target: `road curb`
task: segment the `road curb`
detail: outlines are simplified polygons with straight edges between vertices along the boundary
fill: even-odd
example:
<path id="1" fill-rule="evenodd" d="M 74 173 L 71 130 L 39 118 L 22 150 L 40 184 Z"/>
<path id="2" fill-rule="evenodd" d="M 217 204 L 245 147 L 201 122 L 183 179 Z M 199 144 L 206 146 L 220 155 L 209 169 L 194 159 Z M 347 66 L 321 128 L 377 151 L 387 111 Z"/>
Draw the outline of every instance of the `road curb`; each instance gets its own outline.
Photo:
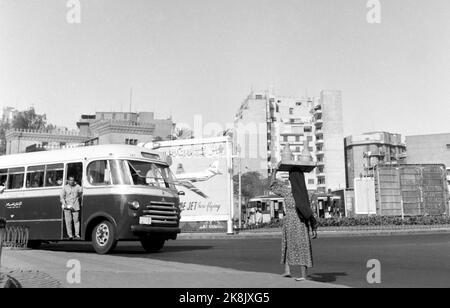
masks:
<path id="1" fill-rule="evenodd" d="M 376 236 L 395 236 L 417 234 L 415 235 L 428 234 L 450 234 L 450 228 L 440 229 L 434 229 L 401 230 L 378 230 L 356 231 L 318 231 L 318 236 L 323 238 L 342 237 L 353 237 Z M 243 232 L 233 234 L 211 233 L 182 233 L 178 235 L 178 239 L 229 239 L 237 239 L 260 238 L 281 238 L 281 230 L 272 231 Z"/>

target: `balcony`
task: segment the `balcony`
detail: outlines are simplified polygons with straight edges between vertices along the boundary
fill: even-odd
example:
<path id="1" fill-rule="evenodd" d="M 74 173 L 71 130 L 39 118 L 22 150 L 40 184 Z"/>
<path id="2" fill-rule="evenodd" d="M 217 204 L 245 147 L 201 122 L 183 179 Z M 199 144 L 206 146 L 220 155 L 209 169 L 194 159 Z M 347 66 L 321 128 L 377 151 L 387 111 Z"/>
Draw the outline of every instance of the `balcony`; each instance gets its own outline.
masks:
<path id="1" fill-rule="evenodd" d="M 317 128 L 321 128 L 323 125 L 323 120 L 321 119 L 319 119 L 315 121 L 314 124 L 316 127 Z"/>
<path id="2" fill-rule="evenodd" d="M 323 145 L 324 143 L 323 139 L 317 139 L 316 141 L 316 145 Z"/>
<path id="3" fill-rule="evenodd" d="M 318 129 L 315 131 L 315 135 L 318 136 L 323 136 L 323 130 L 322 129 Z"/>
<path id="4" fill-rule="evenodd" d="M 325 162 L 323 161 L 318 161 L 317 164 L 317 166 L 325 166 Z"/>

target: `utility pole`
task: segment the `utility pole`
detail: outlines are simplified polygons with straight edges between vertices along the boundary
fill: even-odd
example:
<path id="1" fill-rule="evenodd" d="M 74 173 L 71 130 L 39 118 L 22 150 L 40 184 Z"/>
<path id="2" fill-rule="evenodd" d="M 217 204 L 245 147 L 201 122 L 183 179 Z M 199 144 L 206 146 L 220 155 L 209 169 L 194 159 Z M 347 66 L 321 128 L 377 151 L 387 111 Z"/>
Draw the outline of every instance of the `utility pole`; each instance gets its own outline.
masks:
<path id="1" fill-rule="evenodd" d="M 243 229 L 242 228 L 242 183 L 241 164 L 241 150 L 239 145 L 237 146 L 238 152 L 238 187 L 238 194 L 239 192 L 238 199 L 238 206 L 239 214 L 238 212 L 239 226 L 239 230 Z"/>

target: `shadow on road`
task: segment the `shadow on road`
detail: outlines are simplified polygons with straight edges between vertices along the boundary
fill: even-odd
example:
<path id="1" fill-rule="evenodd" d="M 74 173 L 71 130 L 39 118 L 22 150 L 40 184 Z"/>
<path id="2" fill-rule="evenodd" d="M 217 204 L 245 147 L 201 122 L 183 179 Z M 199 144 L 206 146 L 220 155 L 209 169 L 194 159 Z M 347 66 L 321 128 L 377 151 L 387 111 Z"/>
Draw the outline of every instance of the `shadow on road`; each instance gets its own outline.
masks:
<path id="1" fill-rule="evenodd" d="M 316 273 L 309 275 L 309 278 L 317 282 L 330 283 L 335 282 L 337 281 L 337 277 L 343 277 L 347 276 L 347 273 L 343 272 L 339 272 L 341 273 Z"/>
<path id="2" fill-rule="evenodd" d="M 161 252 L 155 253 L 148 253 L 139 245 L 129 245 L 120 243 L 116 248 L 110 255 L 126 257 L 132 255 L 140 255 L 145 256 L 152 255 L 156 255 L 164 253 L 166 254 L 184 252 L 194 251 L 201 250 L 209 250 L 214 248 L 213 246 L 205 245 L 194 245 L 172 246 L 165 247 Z M 90 243 L 81 242 L 77 243 L 71 242 L 73 243 L 44 244 L 40 249 L 44 251 L 64 252 L 79 253 L 95 253 L 95 252 Z"/>

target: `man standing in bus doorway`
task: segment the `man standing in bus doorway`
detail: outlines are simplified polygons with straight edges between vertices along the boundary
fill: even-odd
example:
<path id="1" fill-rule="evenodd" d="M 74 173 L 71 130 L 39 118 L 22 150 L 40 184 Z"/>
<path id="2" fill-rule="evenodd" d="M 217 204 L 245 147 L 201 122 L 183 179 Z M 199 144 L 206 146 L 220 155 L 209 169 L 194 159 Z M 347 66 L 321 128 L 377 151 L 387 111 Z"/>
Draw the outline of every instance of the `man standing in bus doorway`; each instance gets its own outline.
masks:
<path id="1" fill-rule="evenodd" d="M 72 222 L 75 230 L 75 238 L 78 239 L 80 238 L 80 202 L 82 195 L 82 190 L 81 186 L 76 183 L 74 176 L 69 176 L 67 184 L 62 190 L 60 198 L 64 212 L 64 216 L 66 225 L 67 232 L 69 239 L 73 239 L 73 235 Z"/>

